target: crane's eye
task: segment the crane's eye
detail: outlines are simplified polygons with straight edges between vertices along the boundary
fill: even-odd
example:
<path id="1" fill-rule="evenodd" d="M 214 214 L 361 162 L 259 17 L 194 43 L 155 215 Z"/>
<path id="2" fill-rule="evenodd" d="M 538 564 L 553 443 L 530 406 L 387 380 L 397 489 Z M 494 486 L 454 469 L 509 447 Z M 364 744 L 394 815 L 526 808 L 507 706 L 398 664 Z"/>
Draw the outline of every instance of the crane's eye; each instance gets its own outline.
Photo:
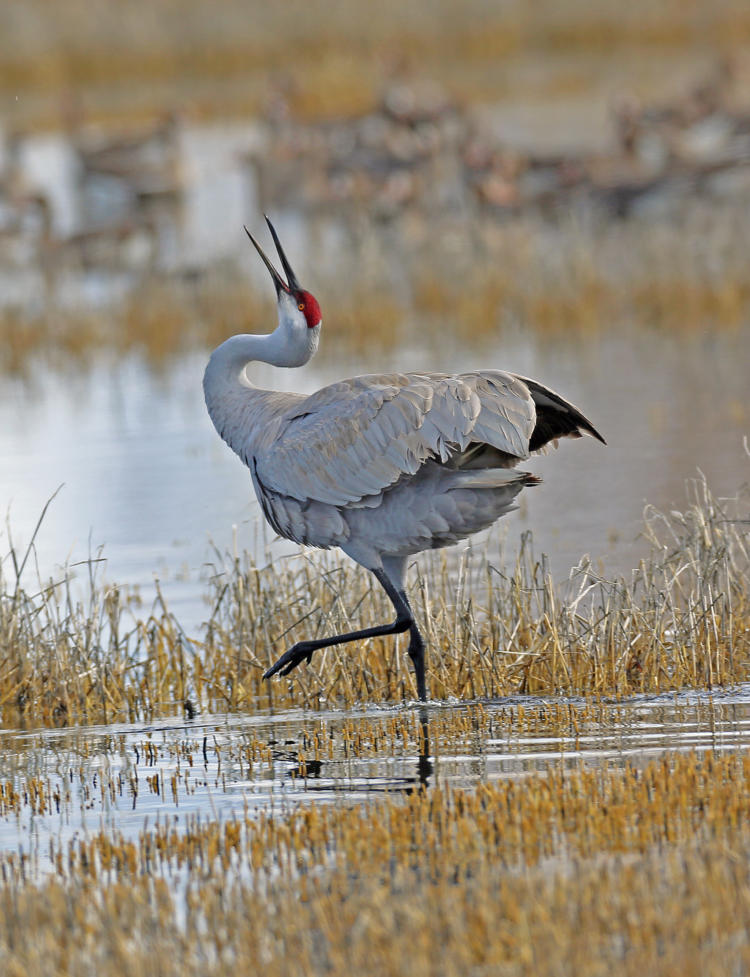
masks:
<path id="1" fill-rule="evenodd" d="M 298 304 L 298 308 L 300 311 L 304 311 L 305 307 L 304 303 L 300 303 Z"/>

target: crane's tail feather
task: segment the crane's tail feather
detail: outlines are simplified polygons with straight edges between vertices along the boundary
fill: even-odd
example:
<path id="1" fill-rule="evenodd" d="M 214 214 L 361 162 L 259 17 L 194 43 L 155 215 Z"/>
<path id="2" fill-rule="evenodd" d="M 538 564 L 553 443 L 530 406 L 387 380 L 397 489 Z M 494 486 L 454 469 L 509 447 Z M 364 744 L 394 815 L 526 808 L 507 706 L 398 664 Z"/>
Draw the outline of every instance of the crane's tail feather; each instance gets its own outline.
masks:
<path id="1" fill-rule="evenodd" d="M 536 485 L 543 481 L 540 477 L 530 473 L 513 469 L 497 468 L 481 469 L 458 471 L 452 476 L 456 487 L 471 489 L 496 489 L 504 487 L 516 486 L 520 492 L 523 487 Z"/>

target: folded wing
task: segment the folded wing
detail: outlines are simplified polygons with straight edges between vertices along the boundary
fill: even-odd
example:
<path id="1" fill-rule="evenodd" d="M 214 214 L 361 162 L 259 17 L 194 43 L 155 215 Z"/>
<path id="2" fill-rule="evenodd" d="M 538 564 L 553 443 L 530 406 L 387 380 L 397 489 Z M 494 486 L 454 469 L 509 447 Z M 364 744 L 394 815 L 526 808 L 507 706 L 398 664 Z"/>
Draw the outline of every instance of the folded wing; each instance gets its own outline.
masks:
<path id="1" fill-rule="evenodd" d="M 441 374 L 401 374 L 362 376 L 330 385 L 291 408 L 272 444 L 254 459 L 256 476 L 265 489 L 303 501 L 312 500 L 340 506 L 373 499 L 404 476 L 415 474 L 429 458 L 446 463 L 472 445 L 487 443 L 512 461 L 529 457 L 529 444 L 536 422 L 536 409 L 526 381 L 499 371 L 483 371 L 452 376 Z"/>

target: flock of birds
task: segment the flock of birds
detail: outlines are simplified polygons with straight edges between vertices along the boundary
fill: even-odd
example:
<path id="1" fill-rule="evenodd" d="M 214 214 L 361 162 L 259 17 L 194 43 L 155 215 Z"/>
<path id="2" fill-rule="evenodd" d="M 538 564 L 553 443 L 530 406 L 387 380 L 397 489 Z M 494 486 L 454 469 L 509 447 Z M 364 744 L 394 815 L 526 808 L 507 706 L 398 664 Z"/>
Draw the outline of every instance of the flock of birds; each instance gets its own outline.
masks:
<path id="1" fill-rule="evenodd" d="M 299 213 L 313 226 L 317 220 L 338 221 L 351 231 L 394 222 L 408 215 L 428 222 L 449 215 L 500 221 L 529 213 L 552 219 L 586 205 L 616 218 L 663 210 L 694 195 L 713 197 L 750 192 L 750 108 L 736 96 L 739 87 L 725 65 L 708 80 L 661 105 L 644 105 L 624 95 L 612 106 L 612 147 L 606 152 L 543 153 L 513 147 L 496 135 L 484 117 L 464 108 L 432 84 L 392 84 L 372 111 L 354 118 L 308 123 L 295 119 L 282 93 L 269 101 L 258 146 L 237 158 L 258 211 Z M 179 230 L 186 187 L 178 114 L 171 113 L 144 128 L 113 135 L 76 121 L 68 126 L 68 141 L 75 171 L 80 219 L 75 230 L 60 234 L 51 201 L 25 172 L 23 135 L 11 132 L 0 147 L 0 263 L 22 263 L 31 254 L 45 262 L 153 270 L 164 246 Z"/>
<path id="2" fill-rule="evenodd" d="M 485 215 L 499 219 L 530 212 L 552 217 L 578 206 L 593 205 L 609 216 L 626 217 L 688 194 L 725 194 L 739 188 L 750 192 L 750 107 L 735 100 L 732 72 L 724 64 L 708 80 L 662 105 L 644 106 L 634 97 L 622 96 L 612 106 L 613 146 L 606 152 L 543 153 L 513 148 L 491 131 L 484 117 L 465 110 L 433 85 L 395 85 L 387 89 L 378 108 L 357 118 L 318 123 L 297 122 L 282 97 L 275 100 L 268 114 L 266 144 L 246 157 L 258 189 L 259 206 L 264 209 L 292 208 L 312 217 L 346 214 L 351 220 L 360 215 L 385 221 L 399 217 L 407 210 L 427 216 L 458 210 L 473 217 Z"/>
<path id="3" fill-rule="evenodd" d="M 179 223 L 185 186 L 179 139 L 179 119 L 171 113 L 144 128 L 111 136 L 95 127 L 80 125 L 70 127 L 67 142 L 74 172 L 76 228 L 59 232 L 53 202 L 28 173 L 24 137 L 17 131 L 6 135 L 0 168 L 0 263 L 23 265 L 31 256 L 46 269 L 56 267 L 150 269 L 156 262 L 163 237 L 170 226 Z"/>

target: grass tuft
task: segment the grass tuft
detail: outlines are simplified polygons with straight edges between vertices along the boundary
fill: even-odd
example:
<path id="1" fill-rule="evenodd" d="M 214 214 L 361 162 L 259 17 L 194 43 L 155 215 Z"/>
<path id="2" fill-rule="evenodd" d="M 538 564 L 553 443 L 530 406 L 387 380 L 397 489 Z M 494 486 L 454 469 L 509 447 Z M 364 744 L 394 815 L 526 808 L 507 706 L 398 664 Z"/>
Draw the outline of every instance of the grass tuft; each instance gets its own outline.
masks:
<path id="1" fill-rule="evenodd" d="M 209 609 L 203 634 L 187 636 L 159 593 L 149 616 L 139 618 L 132 597 L 102 580 L 97 564 L 89 563 L 86 594 L 80 598 L 71 573 L 29 591 L 7 577 L 8 565 L 19 565 L 18 555 L 10 553 L 0 597 L 0 714 L 4 724 L 46 725 L 147 720 L 181 713 L 186 699 L 208 712 L 301 704 L 312 708 L 410 700 L 417 696 L 402 640 L 380 639 L 317 653 L 309 667 L 300 667 L 291 679 L 263 682 L 262 673 L 294 640 L 383 623 L 393 612 L 365 570 L 318 552 L 258 568 L 247 555 L 226 560 L 208 582 Z M 688 687 L 709 689 L 750 678 L 750 609 L 747 495 L 731 502 L 715 500 L 703 479 L 692 482 L 690 504 L 683 513 L 646 512 L 645 532 L 653 548 L 629 579 L 606 579 L 584 559 L 563 588 L 554 585 L 543 558 L 536 559 L 529 534 L 511 574 L 486 554 L 476 564 L 457 568 L 445 555 L 420 563 L 413 589 L 414 607 L 428 640 L 428 680 L 435 699 L 495 697 L 516 693 L 614 695 Z"/>

